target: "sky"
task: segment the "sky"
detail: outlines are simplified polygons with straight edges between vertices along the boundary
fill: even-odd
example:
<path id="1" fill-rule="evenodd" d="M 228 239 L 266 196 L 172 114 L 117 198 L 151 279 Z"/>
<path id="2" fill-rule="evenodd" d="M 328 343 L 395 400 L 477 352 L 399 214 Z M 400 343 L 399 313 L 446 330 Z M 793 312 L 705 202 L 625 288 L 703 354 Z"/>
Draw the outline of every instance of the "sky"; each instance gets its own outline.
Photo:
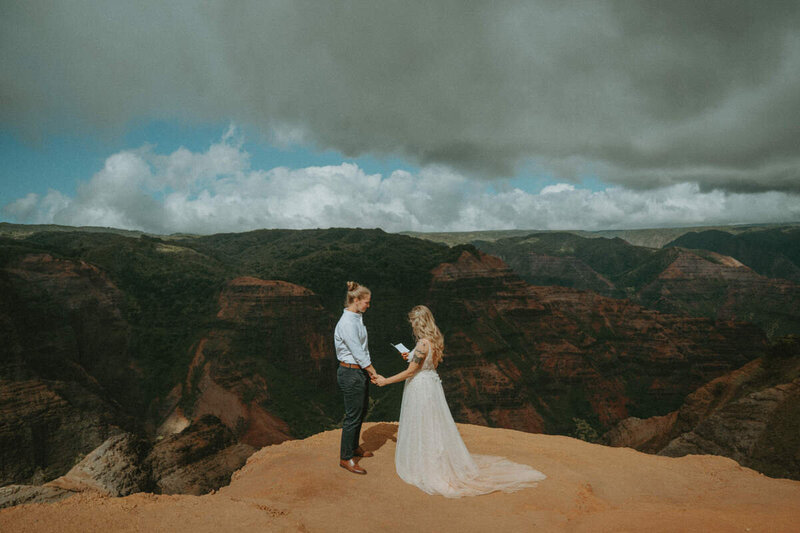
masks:
<path id="1" fill-rule="evenodd" d="M 234 232 L 263 228 L 379 227 L 387 231 L 456 231 L 502 229 L 616 229 L 800 221 L 800 3 L 793 1 L 554 1 L 368 1 L 318 2 L 303 0 L 131 2 L 0 1 L 0 221 L 119 227 L 161 234 Z"/>

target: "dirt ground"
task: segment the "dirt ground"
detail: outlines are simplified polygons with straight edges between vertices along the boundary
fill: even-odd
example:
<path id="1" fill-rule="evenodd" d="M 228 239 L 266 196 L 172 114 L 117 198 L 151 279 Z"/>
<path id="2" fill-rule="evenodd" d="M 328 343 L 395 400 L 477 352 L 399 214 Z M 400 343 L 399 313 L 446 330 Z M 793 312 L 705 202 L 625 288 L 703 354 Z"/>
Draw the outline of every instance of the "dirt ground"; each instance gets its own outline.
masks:
<path id="1" fill-rule="evenodd" d="M 376 454 L 359 462 L 369 473 L 365 476 L 353 475 L 338 466 L 339 431 L 333 431 L 261 449 L 234 476 L 230 485 L 206 496 L 166 496 L 141 493 L 123 498 L 110 498 L 84 492 L 58 503 L 22 505 L 0 511 L 0 532 L 119 532 L 316 531 L 483 531 L 588 531 L 595 532 L 648 531 L 698 531 L 779 532 L 800 531 L 800 482 L 768 478 L 729 459 L 714 456 L 658 457 L 623 448 L 611 448 L 562 437 L 459 424 L 464 440 L 472 453 L 499 455 L 532 466 L 549 477 L 536 486 L 512 494 L 496 493 L 472 498 L 452 499 L 428 495 L 402 481 L 393 470 L 397 423 L 367 423 L 362 434 L 365 448 Z"/>

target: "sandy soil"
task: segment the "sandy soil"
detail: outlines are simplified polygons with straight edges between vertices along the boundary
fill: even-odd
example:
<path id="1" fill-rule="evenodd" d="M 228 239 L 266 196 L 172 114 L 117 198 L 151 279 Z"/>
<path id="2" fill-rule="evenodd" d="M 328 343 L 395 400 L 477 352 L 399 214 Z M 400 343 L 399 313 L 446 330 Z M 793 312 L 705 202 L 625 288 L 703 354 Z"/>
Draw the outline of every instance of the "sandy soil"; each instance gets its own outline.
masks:
<path id="1" fill-rule="evenodd" d="M 562 437 L 458 425 L 471 452 L 500 455 L 533 466 L 549 476 L 536 487 L 511 494 L 496 493 L 472 498 L 454 499 L 428 495 L 398 479 L 393 467 L 397 423 L 365 424 L 365 448 L 375 451 L 375 457 L 363 459 L 360 464 L 368 470 L 367 476 L 357 476 L 338 467 L 339 431 L 325 432 L 301 441 L 291 441 L 261 449 L 234 476 L 231 485 L 206 496 L 159 496 L 142 493 L 123 498 L 109 498 L 85 492 L 58 503 L 24 505 L 0 511 L 0 531 L 31 532 L 144 531 L 199 532 L 224 531 L 456 531 L 460 533 L 476 531 L 646 531 L 650 533 L 665 531 L 800 531 L 800 482 L 768 478 L 725 458 L 710 456 L 671 458 L 648 455 L 625 448 L 611 448 Z"/>

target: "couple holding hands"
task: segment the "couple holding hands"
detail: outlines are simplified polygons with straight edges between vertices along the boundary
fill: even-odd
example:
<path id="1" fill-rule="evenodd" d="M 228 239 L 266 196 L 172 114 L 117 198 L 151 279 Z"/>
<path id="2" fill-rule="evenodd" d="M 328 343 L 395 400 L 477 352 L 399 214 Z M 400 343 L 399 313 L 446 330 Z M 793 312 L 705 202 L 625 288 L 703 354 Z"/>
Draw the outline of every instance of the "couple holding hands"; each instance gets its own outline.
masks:
<path id="1" fill-rule="evenodd" d="M 470 454 L 461 438 L 446 401 L 437 369 L 443 355 L 444 339 L 429 309 L 421 305 L 415 307 L 407 314 L 417 346 L 403 357 L 409 360 L 408 369 L 388 378 L 379 375 L 371 363 L 367 333 L 361 316 L 370 308 L 371 293 L 368 288 L 351 281 L 347 285 L 345 308 L 335 329 L 334 338 L 338 361 L 337 380 L 344 397 L 345 412 L 340 449 L 340 467 L 356 474 L 367 474 L 354 458 L 374 456 L 371 451 L 365 451 L 359 444 L 362 423 L 367 411 L 369 396 L 368 380 L 379 386 L 405 381 L 401 407 L 395 457 L 396 471 L 400 478 L 428 493 L 452 497 L 472 496 L 497 491 L 511 492 L 534 485 L 547 476 L 532 468 L 500 457 Z"/>

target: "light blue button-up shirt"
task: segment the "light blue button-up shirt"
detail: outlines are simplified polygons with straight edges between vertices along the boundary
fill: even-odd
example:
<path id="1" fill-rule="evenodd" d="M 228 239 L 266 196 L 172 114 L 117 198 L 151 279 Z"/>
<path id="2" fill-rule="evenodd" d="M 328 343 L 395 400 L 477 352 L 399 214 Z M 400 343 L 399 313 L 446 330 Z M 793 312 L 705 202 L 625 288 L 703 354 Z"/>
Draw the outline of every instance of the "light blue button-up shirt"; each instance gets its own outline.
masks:
<path id="1" fill-rule="evenodd" d="M 353 312 L 344 309 L 341 317 L 335 328 L 334 337 L 337 359 L 342 362 L 359 365 L 362 369 L 371 365 L 371 361 L 368 346 L 368 338 L 367 331 L 363 323 L 362 314 Z"/>

